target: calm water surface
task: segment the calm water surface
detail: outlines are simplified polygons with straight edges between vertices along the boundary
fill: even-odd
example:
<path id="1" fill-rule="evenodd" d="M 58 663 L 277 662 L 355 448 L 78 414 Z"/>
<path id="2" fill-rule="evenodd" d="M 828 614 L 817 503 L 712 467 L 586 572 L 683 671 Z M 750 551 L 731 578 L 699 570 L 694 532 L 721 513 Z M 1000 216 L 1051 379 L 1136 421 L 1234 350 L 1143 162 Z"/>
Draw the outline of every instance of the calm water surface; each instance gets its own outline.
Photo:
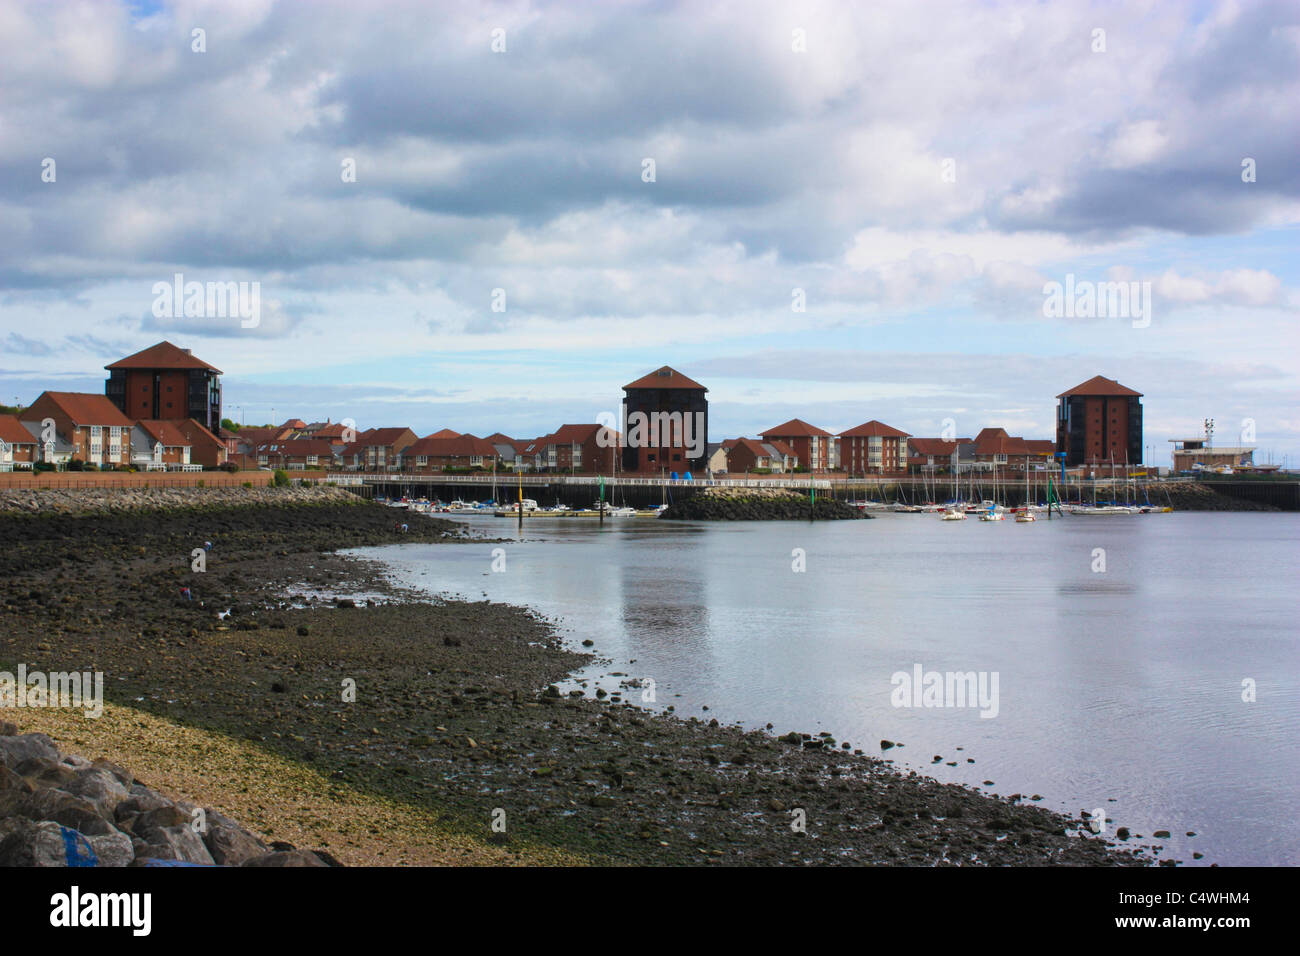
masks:
<path id="1" fill-rule="evenodd" d="M 1295 596 L 1300 573 L 1300 514 L 1178 514 L 1068 518 L 1029 523 L 942 522 L 928 515 L 887 515 L 864 522 L 704 524 L 622 519 L 606 522 L 534 519 L 515 543 L 447 547 L 407 545 L 359 551 L 388 562 L 398 579 L 435 593 L 524 604 L 561 621 L 573 644 L 589 638 L 606 662 L 583 673 L 590 689 L 611 670 L 654 679 L 659 706 L 672 704 L 680 715 L 832 735 L 874 754 L 882 738 L 904 743 L 886 756 L 935 777 L 1004 794 L 1043 795 L 1043 805 L 1073 813 L 1096 807 L 1149 842 L 1155 829 L 1172 831 L 1159 858 L 1226 864 L 1300 864 L 1300 659 Z M 973 707 L 905 708 L 891 704 L 892 675 L 924 670 L 998 673 L 998 714 L 988 719 Z M 516 535 L 508 519 L 472 518 L 472 528 L 500 537 Z M 495 547 L 505 548 L 505 572 L 490 571 Z M 795 548 L 804 550 L 807 571 L 792 571 Z M 1242 701 L 1245 679 L 1255 681 L 1256 701 Z"/>

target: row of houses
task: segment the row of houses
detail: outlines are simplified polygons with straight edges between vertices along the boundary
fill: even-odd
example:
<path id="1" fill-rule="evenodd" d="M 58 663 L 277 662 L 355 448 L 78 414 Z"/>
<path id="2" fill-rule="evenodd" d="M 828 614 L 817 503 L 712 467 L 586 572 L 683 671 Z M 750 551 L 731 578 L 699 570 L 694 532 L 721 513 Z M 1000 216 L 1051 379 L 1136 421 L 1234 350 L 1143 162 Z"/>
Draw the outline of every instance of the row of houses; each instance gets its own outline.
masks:
<path id="1" fill-rule="evenodd" d="M 88 465 L 107 470 L 201 470 L 205 467 L 219 467 L 227 462 L 227 450 L 223 441 L 195 419 L 131 419 L 103 394 L 47 391 L 16 415 L 0 415 L 0 471 L 29 470 L 41 462 L 56 467 Z"/>
<path id="2" fill-rule="evenodd" d="M 551 434 L 534 439 L 516 439 L 501 433 L 481 437 L 445 428 L 420 438 L 409 427 L 386 427 L 363 430 L 325 427 L 313 431 L 290 420 L 282 426 L 222 432 L 232 454 L 250 467 L 292 470 L 321 469 L 366 472 L 398 472 L 414 474 L 435 474 L 449 471 L 490 470 L 611 473 L 616 469 L 619 433 L 596 424 L 565 424 Z"/>
<path id="3" fill-rule="evenodd" d="M 958 469 L 992 470 L 997 469 L 1022 470 L 1049 465 L 1056 451 L 1053 439 L 1029 439 L 1009 435 L 1002 427 L 984 428 L 974 439 L 958 437 L 952 439 L 917 437 L 875 419 L 835 435 L 798 418 L 763 432 L 759 439 L 744 438 L 730 439 L 709 447 L 708 471 L 713 474 L 806 472 L 839 473 L 855 477 L 940 473 Z"/>

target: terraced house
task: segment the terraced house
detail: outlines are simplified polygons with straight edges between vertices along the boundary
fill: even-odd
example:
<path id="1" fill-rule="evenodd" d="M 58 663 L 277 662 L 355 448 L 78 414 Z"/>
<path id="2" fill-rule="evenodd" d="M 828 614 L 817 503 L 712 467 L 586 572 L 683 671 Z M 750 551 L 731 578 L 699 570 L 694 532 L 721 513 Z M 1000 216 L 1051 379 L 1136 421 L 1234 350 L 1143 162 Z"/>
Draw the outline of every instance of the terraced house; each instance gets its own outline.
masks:
<path id="1" fill-rule="evenodd" d="M 400 455 L 401 471 L 408 473 L 437 473 L 449 469 L 493 468 L 499 461 L 499 452 L 497 446 L 489 440 L 468 434 L 445 437 L 438 432 L 405 446 Z"/>
<path id="2" fill-rule="evenodd" d="M 371 428 L 359 434 L 356 441 L 344 447 L 341 453 L 342 466 L 347 470 L 385 472 L 399 471 L 401 451 L 418 439 L 415 433 L 408 427 Z"/>
<path id="3" fill-rule="evenodd" d="M 285 439 L 258 444 L 255 454 L 259 467 L 289 470 L 311 470 L 332 468 L 335 463 L 334 447 L 327 439 Z"/>
<path id="4" fill-rule="evenodd" d="M 133 423 L 102 394 L 45 391 L 19 416 L 25 428 L 37 441 L 38 460 L 58 464 L 78 460 L 101 467 L 128 467 L 131 463 L 131 435 Z M 52 419 L 53 430 L 48 432 L 43 423 Z"/>

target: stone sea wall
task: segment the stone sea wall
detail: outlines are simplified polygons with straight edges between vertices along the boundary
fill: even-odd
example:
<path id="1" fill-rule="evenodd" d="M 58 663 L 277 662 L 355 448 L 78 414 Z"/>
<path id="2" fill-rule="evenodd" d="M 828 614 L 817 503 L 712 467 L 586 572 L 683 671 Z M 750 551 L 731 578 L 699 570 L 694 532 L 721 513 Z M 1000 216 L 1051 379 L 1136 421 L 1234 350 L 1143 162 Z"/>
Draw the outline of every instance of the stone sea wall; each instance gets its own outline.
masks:
<path id="1" fill-rule="evenodd" d="M 819 497 L 811 507 L 808 494 L 784 489 L 709 487 L 697 494 L 671 505 L 661 517 L 668 520 L 742 521 L 751 520 L 824 520 L 859 519 L 865 517 L 859 510 L 829 497 Z"/>

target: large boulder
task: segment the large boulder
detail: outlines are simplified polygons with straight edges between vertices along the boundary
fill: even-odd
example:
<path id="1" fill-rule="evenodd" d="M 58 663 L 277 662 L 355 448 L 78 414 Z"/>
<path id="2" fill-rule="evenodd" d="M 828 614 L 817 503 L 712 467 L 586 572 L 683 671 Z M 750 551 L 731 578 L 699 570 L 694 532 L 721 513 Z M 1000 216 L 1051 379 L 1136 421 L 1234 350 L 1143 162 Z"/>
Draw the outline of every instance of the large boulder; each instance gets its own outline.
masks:
<path id="1" fill-rule="evenodd" d="M 41 758 L 52 761 L 57 764 L 60 759 L 59 752 L 47 735 L 34 733 L 19 736 L 7 735 L 0 735 L 0 762 L 12 768 L 30 758 Z"/>
<path id="2" fill-rule="evenodd" d="M 63 787 L 66 791 L 81 797 L 94 805 L 102 816 L 110 820 L 114 819 L 116 807 L 128 798 L 128 790 L 116 776 L 106 769 L 92 767 L 88 765 L 86 769 L 81 770 L 74 781 Z"/>
<path id="3" fill-rule="evenodd" d="M 249 859 L 241 865 L 247 867 L 322 867 L 329 866 L 321 858 L 311 851 L 296 849 L 282 852 L 273 852 Z"/>
<path id="4" fill-rule="evenodd" d="M 267 854 L 269 849 L 263 842 L 245 830 L 237 826 L 222 824 L 210 825 L 207 832 L 203 837 L 204 843 L 216 863 L 223 866 L 240 866 L 253 859 Z"/>
<path id="5" fill-rule="evenodd" d="M 135 843 L 137 860 L 144 858 L 179 861 L 198 864 L 213 865 L 215 861 L 199 835 L 189 823 L 169 826 L 150 825 L 141 827 L 138 822 L 133 834 L 146 845 L 143 850 Z"/>
<path id="6" fill-rule="evenodd" d="M 95 865 L 97 858 L 87 837 L 79 832 L 51 821 L 36 822 L 20 819 L 4 821 L 3 837 L 0 841 L 0 866 L 10 867 L 21 866 L 58 867 Z"/>

